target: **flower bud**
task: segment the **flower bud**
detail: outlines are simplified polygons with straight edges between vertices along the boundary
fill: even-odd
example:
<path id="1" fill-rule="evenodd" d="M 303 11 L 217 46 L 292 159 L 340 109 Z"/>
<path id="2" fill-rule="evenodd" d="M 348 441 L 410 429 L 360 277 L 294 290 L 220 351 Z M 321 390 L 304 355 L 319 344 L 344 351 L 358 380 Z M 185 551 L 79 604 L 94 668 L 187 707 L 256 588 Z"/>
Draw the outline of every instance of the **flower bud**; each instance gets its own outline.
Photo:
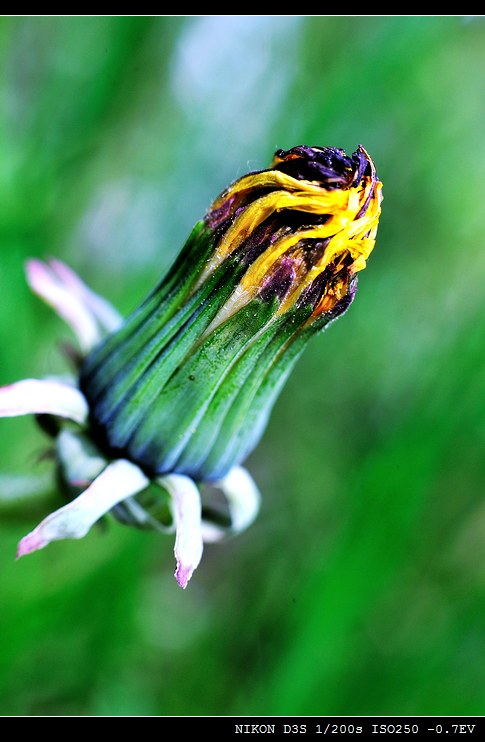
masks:
<path id="1" fill-rule="evenodd" d="M 361 146 L 350 158 L 340 149 L 301 146 L 276 153 L 271 168 L 241 177 L 217 198 L 202 221 L 198 223 L 168 275 L 126 322 L 108 302 L 94 292 L 61 261 L 27 261 L 28 285 L 66 321 L 78 339 L 79 351 L 68 353 L 78 372 L 74 378 L 24 379 L 0 388 L 0 418 L 33 414 L 51 439 L 59 487 L 69 502 L 51 513 L 18 543 L 18 557 L 31 553 L 59 539 L 81 538 L 107 513 L 124 523 L 175 535 L 176 580 L 185 589 L 202 556 L 204 544 L 244 531 L 255 519 L 262 498 L 249 472 L 240 465 L 261 437 L 276 397 L 309 338 L 345 312 L 355 296 L 358 272 L 363 269 L 374 244 L 380 210 L 381 186 L 370 158 Z M 209 501 L 211 489 L 223 497 L 224 510 Z"/>
<path id="2" fill-rule="evenodd" d="M 272 406 L 309 337 L 344 313 L 354 298 L 358 272 L 364 268 L 374 245 L 380 210 L 381 188 L 372 160 L 361 146 L 349 157 L 341 149 L 298 146 L 286 151 L 278 150 L 270 168 L 242 176 L 218 196 L 203 219 L 195 227 L 180 255 L 166 277 L 122 326 L 91 352 L 81 370 L 81 389 L 89 405 L 92 434 L 101 449 L 112 458 L 127 458 L 151 475 L 184 474 L 197 481 L 219 480 L 250 453 L 264 430 Z"/>

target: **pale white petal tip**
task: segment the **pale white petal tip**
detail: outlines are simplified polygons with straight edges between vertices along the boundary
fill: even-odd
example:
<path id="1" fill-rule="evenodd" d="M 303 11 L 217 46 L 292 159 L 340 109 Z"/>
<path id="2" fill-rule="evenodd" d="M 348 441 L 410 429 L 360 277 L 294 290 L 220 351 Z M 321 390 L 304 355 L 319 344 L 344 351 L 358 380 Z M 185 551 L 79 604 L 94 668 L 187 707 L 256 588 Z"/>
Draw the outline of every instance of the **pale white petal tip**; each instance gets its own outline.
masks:
<path id="1" fill-rule="evenodd" d="M 194 570 L 188 567 L 184 567 L 178 562 L 177 568 L 174 575 L 179 585 L 182 589 L 185 589 L 192 575 Z"/>
<path id="2" fill-rule="evenodd" d="M 25 265 L 26 278 L 31 290 L 55 310 L 60 317 L 70 326 L 77 338 L 83 351 L 88 352 L 99 342 L 106 333 L 117 329 L 122 323 L 122 317 L 109 303 L 86 286 L 83 282 L 67 265 L 57 260 L 52 260 L 45 262 L 35 259 L 29 259 Z"/>
<path id="3" fill-rule="evenodd" d="M 123 316 L 112 306 L 110 302 L 90 289 L 72 269 L 60 260 L 53 258 L 49 260 L 49 265 L 59 281 L 63 283 L 69 291 L 75 294 L 85 307 L 93 316 L 103 331 L 111 332 L 117 330 L 123 322 Z"/>
<path id="4" fill-rule="evenodd" d="M 230 536 L 240 533 L 248 528 L 253 522 L 257 516 L 261 505 L 261 496 L 258 488 L 248 471 L 240 466 L 234 466 L 223 479 L 217 482 L 215 486 L 219 487 L 226 499 L 230 511 L 231 523 L 230 527 L 224 527 L 204 521 L 202 524 L 204 541 L 214 543 Z"/>
<path id="5" fill-rule="evenodd" d="M 88 414 L 88 406 L 85 398 L 78 389 L 70 385 L 56 380 L 44 379 L 25 379 L 0 388 L 0 417 L 13 417 L 31 414 L 50 414 L 68 418 L 81 424 L 86 421 Z"/>
<path id="6" fill-rule="evenodd" d="M 26 555 L 43 548 L 50 542 L 44 538 L 35 530 L 28 534 L 19 542 L 16 557 L 18 559 Z"/>
<path id="7" fill-rule="evenodd" d="M 201 522 L 201 503 L 199 489 L 193 480 L 184 475 L 173 474 L 160 478 L 160 484 L 170 493 L 170 505 L 176 530 L 176 535 L 174 551 L 177 567 L 175 573 L 175 577 L 181 588 L 185 589 L 193 573 L 201 561 L 203 550 L 203 544 Z"/>
<path id="8" fill-rule="evenodd" d="M 255 520 L 259 512 L 261 504 L 261 495 L 257 486 L 249 472 L 244 467 L 236 466 L 231 469 L 226 477 L 221 484 L 223 490 L 226 496 L 231 512 L 233 531 L 237 533 L 246 530 Z"/>
<path id="9" fill-rule="evenodd" d="M 47 546 L 51 541 L 65 539 L 76 539 L 83 538 L 97 521 L 118 503 L 142 490 L 148 485 L 149 481 L 140 469 L 127 460 L 117 460 L 107 466 L 105 470 L 94 480 L 86 490 L 73 501 L 50 514 L 29 534 L 22 539 L 18 547 L 17 558 Z"/>
<path id="10" fill-rule="evenodd" d="M 25 271 L 27 279 L 29 286 L 35 290 L 39 279 L 42 285 L 42 279 L 43 279 L 45 275 L 45 271 L 44 264 L 40 260 L 33 258 L 26 260 L 25 267 Z"/>

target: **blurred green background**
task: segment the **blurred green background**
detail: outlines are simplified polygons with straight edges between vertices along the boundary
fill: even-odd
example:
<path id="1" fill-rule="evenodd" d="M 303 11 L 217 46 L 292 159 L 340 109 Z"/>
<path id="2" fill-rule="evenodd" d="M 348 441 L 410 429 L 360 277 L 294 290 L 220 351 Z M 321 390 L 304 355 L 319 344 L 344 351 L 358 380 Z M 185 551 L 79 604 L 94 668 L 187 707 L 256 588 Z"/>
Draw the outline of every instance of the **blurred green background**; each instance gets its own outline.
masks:
<path id="1" fill-rule="evenodd" d="M 60 542 L 15 563 L 16 543 L 43 515 L 34 506 L 21 517 L 3 501 L 0 507 L 0 712 L 4 715 L 224 715 L 485 714 L 485 239 L 484 234 L 485 16 L 353 16 L 5 17 L 0 18 L 0 383 L 65 371 L 59 345 L 70 338 L 68 328 L 26 288 L 22 266 L 28 256 L 62 258 L 125 313 L 133 309 L 168 267 L 193 225 L 223 187 L 249 169 L 266 168 L 275 149 L 303 144 L 341 147 L 351 152 L 362 142 L 373 158 L 384 186 L 383 212 L 376 246 L 350 312 L 308 347 L 277 404 L 263 442 L 247 463 L 264 495 L 263 511 L 249 531 L 228 543 L 206 547 L 202 562 L 185 592 L 174 581 L 173 539 L 112 524 L 80 541 Z M 6 500 L 16 478 L 49 478 L 52 463 L 38 460 L 47 442 L 30 418 L 0 421 L 0 474 Z"/>

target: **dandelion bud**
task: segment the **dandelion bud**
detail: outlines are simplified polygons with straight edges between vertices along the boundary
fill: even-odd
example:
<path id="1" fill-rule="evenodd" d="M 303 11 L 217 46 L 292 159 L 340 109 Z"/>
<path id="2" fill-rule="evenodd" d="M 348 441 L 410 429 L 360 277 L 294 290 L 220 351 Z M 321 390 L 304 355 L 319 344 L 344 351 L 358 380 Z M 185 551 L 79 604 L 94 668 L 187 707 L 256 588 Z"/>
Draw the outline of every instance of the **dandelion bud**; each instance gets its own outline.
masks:
<path id="1" fill-rule="evenodd" d="M 269 169 L 246 174 L 217 197 L 203 220 L 197 224 L 170 273 L 120 329 L 89 355 L 81 372 L 81 388 L 88 402 L 93 433 L 103 449 L 137 463 L 143 470 L 154 474 L 181 473 L 201 482 L 219 479 L 246 457 L 259 440 L 276 397 L 308 338 L 342 314 L 353 300 L 358 274 L 373 249 L 380 211 L 381 189 L 372 161 L 361 146 L 350 158 L 340 149 L 299 146 L 286 151 L 278 150 Z"/>
<path id="2" fill-rule="evenodd" d="M 380 211 L 381 189 L 372 161 L 361 146 L 350 158 L 341 149 L 300 146 L 276 153 L 271 168 L 242 176 L 221 194 L 195 228 L 167 276 L 125 322 L 108 303 L 89 289 L 68 267 L 58 261 L 28 261 L 27 278 L 31 288 L 66 320 L 79 339 L 79 375 L 70 380 L 28 379 L 0 388 L 0 417 L 34 414 L 51 437 L 61 488 L 70 501 L 49 515 L 19 542 L 18 556 L 26 555 L 58 539 L 83 537 L 106 512 L 125 524 L 175 533 L 176 579 L 184 589 L 201 559 L 204 541 L 214 541 L 247 528 L 258 512 L 260 495 L 249 473 L 240 466 L 262 435 L 275 400 L 308 339 L 344 313 L 354 298 L 358 275 L 373 249 Z M 203 505 L 200 485 L 213 482 L 224 495 L 227 513 L 217 513 Z"/>

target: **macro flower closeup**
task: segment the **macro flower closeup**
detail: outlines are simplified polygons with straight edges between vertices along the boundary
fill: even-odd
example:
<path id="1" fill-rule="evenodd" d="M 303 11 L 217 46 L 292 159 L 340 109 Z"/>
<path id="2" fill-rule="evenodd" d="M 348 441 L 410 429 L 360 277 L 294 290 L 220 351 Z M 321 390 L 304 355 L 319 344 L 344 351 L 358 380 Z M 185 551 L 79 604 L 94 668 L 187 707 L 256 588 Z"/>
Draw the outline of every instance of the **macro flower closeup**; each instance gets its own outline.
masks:
<path id="1" fill-rule="evenodd" d="M 19 543 L 18 556 L 26 555 L 58 539 L 83 537 L 107 512 L 125 524 L 175 533 L 176 580 L 184 588 L 200 561 L 204 544 L 247 529 L 257 514 L 261 495 L 243 463 L 260 440 L 277 397 L 308 340 L 348 310 L 356 292 L 358 272 L 363 269 L 374 246 L 380 212 L 381 188 L 372 160 L 361 146 L 349 157 L 341 149 L 299 146 L 286 151 L 278 150 L 269 168 L 242 176 L 216 198 L 203 220 L 197 223 L 170 272 L 125 321 L 110 304 L 90 290 L 66 265 L 56 260 L 27 262 L 27 279 L 30 287 L 68 323 L 79 342 L 79 352 L 70 354 L 74 372 L 71 378 L 26 379 L 0 389 L 0 417 L 34 414 L 54 445 L 58 477 L 67 504 L 47 517 Z M 224 507 L 212 503 L 205 493 L 213 489 L 223 495 Z"/>

